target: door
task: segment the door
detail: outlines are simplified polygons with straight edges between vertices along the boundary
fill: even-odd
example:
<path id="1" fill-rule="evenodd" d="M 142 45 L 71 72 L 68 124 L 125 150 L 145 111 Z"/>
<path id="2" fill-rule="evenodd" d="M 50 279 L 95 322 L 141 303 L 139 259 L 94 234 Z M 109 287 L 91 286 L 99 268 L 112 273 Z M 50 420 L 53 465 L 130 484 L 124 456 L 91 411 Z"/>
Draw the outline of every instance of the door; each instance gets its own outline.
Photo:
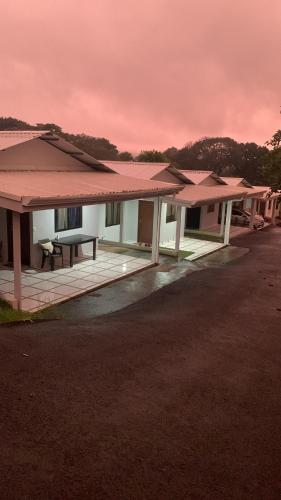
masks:
<path id="1" fill-rule="evenodd" d="M 197 207 L 193 208 L 186 208 L 185 227 L 187 229 L 198 229 L 200 228 L 201 208 L 202 207 Z"/>
<path id="2" fill-rule="evenodd" d="M 30 265 L 30 213 L 24 213 L 20 215 L 20 221 L 21 243 L 21 256 L 23 265 Z M 7 229 L 8 251 L 8 259 L 9 263 L 13 263 L 13 234 L 12 215 L 12 211 L 7 210 Z"/>
<path id="3" fill-rule="evenodd" d="M 153 202 L 140 200 L 139 202 L 138 219 L 138 242 L 147 244 L 148 245 L 152 245 L 153 221 L 154 206 Z"/>

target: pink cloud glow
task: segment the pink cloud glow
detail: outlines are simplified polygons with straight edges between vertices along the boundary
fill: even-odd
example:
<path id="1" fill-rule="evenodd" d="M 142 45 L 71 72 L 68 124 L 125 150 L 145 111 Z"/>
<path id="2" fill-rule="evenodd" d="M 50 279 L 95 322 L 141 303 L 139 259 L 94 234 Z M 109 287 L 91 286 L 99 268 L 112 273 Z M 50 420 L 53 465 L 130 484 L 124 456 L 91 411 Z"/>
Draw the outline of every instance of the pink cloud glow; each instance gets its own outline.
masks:
<path id="1" fill-rule="evenodd" d="M 281 103 L 281 67 L 280 63 L 281 31 L 281 0 L 237 0 L 233 2 L 222 0 L 119 0 L 47 0 L 40 2 L 33 0 L 12 0 L 1 5 L 0 30 L 1 35 L 0 54 L 1 68 L 0 79 L 1 115 L 11 115 L 33 123 L 45 121 L 59 123 L 66 131 L 87 133 L 108 138 L 122 150 L 127 149 L 134 151 L 150 148 L 163 148 L 174 145 L 178 147 L 189 141 L 208 135 L 229 135 L 241 141 L 252 140 L 263 144 L 281 124 L 279 110 Z"/>

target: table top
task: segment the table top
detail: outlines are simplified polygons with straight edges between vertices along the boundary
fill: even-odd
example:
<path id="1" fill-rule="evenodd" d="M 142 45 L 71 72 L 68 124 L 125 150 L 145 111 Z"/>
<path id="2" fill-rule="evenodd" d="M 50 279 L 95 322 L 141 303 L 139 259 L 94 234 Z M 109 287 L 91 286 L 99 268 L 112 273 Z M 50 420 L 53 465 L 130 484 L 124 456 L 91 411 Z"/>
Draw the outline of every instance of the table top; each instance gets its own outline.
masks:
<path id="1" fill-rule="evenodd" d="M 52 240 L 53 243 L 55 243 L 63 245 L 67 245 L 71 246 L 72 245 L 76 245 L 89 242 L 92 242 L 99 238 L 97 237 L 99 236 L 93 236 L 81 234 L 77 234 L 75 235 L 64 237 L 60 237 L 62 238 Z"/>

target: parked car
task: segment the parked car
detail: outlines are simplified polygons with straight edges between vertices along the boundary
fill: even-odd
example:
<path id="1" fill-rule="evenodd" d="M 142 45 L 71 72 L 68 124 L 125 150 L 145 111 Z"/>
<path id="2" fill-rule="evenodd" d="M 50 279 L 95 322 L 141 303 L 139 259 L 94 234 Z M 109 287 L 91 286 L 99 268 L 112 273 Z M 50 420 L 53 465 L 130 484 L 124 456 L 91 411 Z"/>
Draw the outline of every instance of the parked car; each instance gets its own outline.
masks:
<path id="1" fill-rule="evenodd" d="M 232 210 L 231 224 L 235 225 L 244 226 L 249 226 L 250 224 L 251 214 L 250 212 L 246 210 L 240 209 L 234 207 Z M 254 217 L 254 229 L 259 229 L 263 227 L 264 225 L 264 218 L 260 215 L 256 214 Z"/>

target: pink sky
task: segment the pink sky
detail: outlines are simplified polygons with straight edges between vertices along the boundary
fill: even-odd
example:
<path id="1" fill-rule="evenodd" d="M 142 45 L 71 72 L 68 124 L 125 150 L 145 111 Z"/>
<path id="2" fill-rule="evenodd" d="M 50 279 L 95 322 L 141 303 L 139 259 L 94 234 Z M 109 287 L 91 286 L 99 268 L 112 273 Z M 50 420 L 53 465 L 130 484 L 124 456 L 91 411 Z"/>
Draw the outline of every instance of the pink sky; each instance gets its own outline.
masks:
<path id="1" fill-rule="evenodd" d="M 255 141 L 262 144 L 281 126 L 281 67 L 280 60 L 281 38 L 281 0 L 175 0 L 43 0 L 11 0 L 1 5 L 0 28 L 1 37 L 0 52 L 1 71 L 0 80 L 1 115 L 12 116 L 31 122 L 56 122 L 66 131 L 108 137 L 120 150 L 161 149 L 174 145 L 178 147 L 203 136 L 228 135 L 242 141 Z"/>

